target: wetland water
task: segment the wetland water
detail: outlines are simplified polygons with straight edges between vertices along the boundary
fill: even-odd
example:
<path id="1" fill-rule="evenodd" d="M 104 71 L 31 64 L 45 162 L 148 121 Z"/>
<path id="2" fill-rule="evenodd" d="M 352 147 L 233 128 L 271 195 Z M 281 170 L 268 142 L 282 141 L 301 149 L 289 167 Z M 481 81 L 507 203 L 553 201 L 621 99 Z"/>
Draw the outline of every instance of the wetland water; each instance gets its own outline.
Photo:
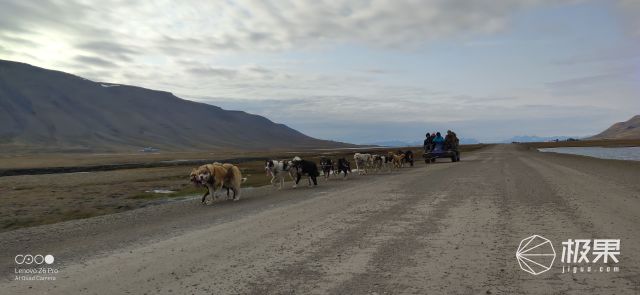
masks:
<path id="1" fill-rule="evenodd" d="M 640 161 L 640 147 L 561 147 L 557 148 L 541 148 L 537 150 L 544 152 L 551 152 L 558 153 L 579 155 L 600 158 L 604 159 L 627 160 Z"/>

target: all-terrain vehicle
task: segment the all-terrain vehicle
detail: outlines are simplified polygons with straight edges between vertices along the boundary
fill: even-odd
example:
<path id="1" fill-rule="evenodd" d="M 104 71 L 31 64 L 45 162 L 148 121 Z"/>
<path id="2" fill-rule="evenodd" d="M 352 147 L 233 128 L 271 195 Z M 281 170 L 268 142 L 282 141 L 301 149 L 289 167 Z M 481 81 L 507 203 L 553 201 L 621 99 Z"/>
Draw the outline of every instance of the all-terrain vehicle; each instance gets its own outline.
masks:
<path id="1" fill-rule="evenodd" d="M 457 147 L 447 146 L 443 143 L 436 143 L 431 150 L 427 150 L 423 155 L 426 164 L 435 162 L 437 158 L 450 158 L 452 162 L 456 162 L 460 160 L 460 153 Z"/>

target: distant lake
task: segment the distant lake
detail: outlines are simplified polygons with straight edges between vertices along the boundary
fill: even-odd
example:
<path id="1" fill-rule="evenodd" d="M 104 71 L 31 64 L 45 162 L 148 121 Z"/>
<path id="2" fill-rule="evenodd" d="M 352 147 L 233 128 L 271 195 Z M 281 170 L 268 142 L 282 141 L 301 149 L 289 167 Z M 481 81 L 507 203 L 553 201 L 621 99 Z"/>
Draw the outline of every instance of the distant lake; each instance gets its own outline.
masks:
<path id="1" fill-rule="evenodd" d="M 629 160 L 640 161 L 640 147 L 611 147 L 613 148 L 605 147 L 561 147 L 557 148 L 539 148 L 538 150 L 542 152 L 551 152 L 558 153 L 579 155 L 592 157 L 606 159 L 625 160 Z"/>

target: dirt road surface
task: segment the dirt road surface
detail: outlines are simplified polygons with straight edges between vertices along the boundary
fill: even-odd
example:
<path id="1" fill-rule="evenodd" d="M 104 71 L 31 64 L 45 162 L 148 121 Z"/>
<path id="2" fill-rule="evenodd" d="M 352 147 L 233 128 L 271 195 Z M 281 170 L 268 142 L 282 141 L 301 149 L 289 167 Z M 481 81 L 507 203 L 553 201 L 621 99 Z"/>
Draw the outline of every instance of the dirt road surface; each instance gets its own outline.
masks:
<path id="1" fill-rule="evenodd" d="M 9 294 L 386 294 L 640 294 L 640 163 L 605 160 L 528 151 L 513 145 L 498 145 L 465 155 L 460 163 L 441 162 L 426 167 L 423 162 L 395 173 L 352 177 L 347 180 L 331 179 L 314 188 L 288 188 L 277 192 L 268 187 L 245 190 L 242 200 L 201 207 L 196 200 L 160 205 L 112 215 L 0 233 L 0 255 L 5 276 L 0 283 L 0 293 Z M 619 266 L 619 272 L 563 273 L 562 242 L 568 239 L 621 239 L 619 263 L 609 263 L 610 267 Z M 542 235 L 553 243 L 558 258 L 549 271 L 536 276 L 521 270 L 515 256 L 520 241 L 534 234 Z M 51 266 L 59 269 L 55 281 L 15 281 L 15 254 L 52 254 L 56 260 Z M 582 266 L 606 266 L 600 261 Z"/>

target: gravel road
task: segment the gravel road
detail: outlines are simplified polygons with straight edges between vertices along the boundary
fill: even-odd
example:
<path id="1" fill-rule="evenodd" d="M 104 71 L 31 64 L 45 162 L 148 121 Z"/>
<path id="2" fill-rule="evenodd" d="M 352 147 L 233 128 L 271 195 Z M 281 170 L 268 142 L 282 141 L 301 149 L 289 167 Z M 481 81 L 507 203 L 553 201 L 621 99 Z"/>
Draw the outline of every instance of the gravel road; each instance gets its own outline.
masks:
<path id="1" fill-rule="evenodd" d="M 223 202 L 203 207 L 194 200 L 158 205 L 118 214 L 0 233 L 0 256 L 6 275 L 0 283 L 0 293 L 9 294 L 460 294 L 640 294 L 640 162 L 616 161 L 530 151 L 516 145 L 497 145 L 464 155 L 460 163 L 440 162 L 427 167 L 422 163 L 391 174 L 369 175 L 323 181 L 315 188 L 302 187 L 277 191 L 269 187 L 246 189 L 240 202 Z M 584 263 L 577 266 L 619 267 L 619 272 L 563 273 L 562 242 L 570 239 L 621 239 L 619 263 Z M 551 269 L 539 275 L 532 275 L 520 269 L 515 254 L 521 240 L 535 234 L 543 236 L 553 243 L 557 257 Z M 59 269 L 54 281 L 15 281 L 15 254 L 52 254 L 56 261 L 50 266 Z"/>

